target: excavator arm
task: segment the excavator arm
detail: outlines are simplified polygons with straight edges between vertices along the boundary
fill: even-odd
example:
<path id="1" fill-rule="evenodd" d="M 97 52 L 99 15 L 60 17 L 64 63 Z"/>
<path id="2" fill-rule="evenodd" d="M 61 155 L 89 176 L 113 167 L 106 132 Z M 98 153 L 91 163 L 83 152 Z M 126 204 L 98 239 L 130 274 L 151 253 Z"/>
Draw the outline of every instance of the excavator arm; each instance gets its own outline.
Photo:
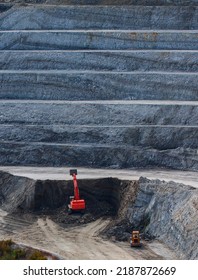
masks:
<path id="1" fill-rule="evenodd" d="M 80 199 L 79 188 L 78 189 L 77 176 L 76 178 L 77 173 L 77 169 L 71 169 L 70 172 L 70 174 L 73 178 L 74 192 L 74 196 L 71 198 L 70 203 L 68 206 L 69 213 L 71 213 L 73 211 L 81 211 L 85 210 L 85 201 L 84 199 Z"/>

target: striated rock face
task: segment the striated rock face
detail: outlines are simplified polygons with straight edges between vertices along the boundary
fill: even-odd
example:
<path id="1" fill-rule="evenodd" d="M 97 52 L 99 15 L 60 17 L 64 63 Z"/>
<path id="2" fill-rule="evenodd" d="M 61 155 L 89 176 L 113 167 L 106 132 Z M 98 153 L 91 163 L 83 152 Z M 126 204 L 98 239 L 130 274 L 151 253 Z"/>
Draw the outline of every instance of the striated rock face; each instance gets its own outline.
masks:
<path id="1" fill-rule="evenodd" d="M 154 71 L 162 72 L 161 75 L 167 75 L 167 70 L 171 71 L 168 77 L 171 78 L 173 74 L 171 72 L 179 71 L 178 76 L 182 72 L 189 73 L 198 71 L 198 51 L 159 50 L 147 50 L 121 51 L 117 50 L 105 51 L 98 50 L 70 51 L 61 50 L 51 51 L 44 50 L 38 51 L 15 51 L 1 50 L 0 70 L 27 70 L 54 70 L 52 69 L 69 71 L 78 69 L 78 71 L 94 71 L 125 71 L 129 72 L 136 71 L 144 71 L 143 75 L 146 77 L 147 71 Z M 151 80 L 151 75 L 148 76 Z M 112 45 L 108 46 L 112 48 Z M 186 75 L 185 77 L 190 78 Z"/>
<path id="2" fill-rule="evenodd" d="M 57 1 L 47 1 L 32 1 L 39 5 L 15 5 L 10 2 L 0 6 L 0 164 L 5 165 L 19 164 L 30 165 L 63 166 L 111 167 L 118 168 L 165 167 L 179 169 L 198 170 L 197 137 L 198 121 L 198 41 L 198 14 L 197 1 L 164 1 L 137 1 L 133 0 L 119 1 L 102 0 L 96 1 L 65 0 Z M 30 1 L 17 1 L 21 3 L 30 3 Z"/>
<path id="3" fill-rule="evenodd" d="M 150 235 L 155 237 L 164 242 L 171 248 L 175 250 L 179 254 L 180 258 L 187 259 L 198 259 L 198 240 L 197 236 L 198 224 L 198 217 L 197 213 L 198 209 L 198 189 L 173 182 L 166 182 L 158 180 L 149 180 L 145 178 L 140 178 L 139 183 L 139 188 L 136 200 L 135 202 L 128 211 L 128 218 L 134 226 L 145 229 L 143 230 Z"/>
<path id="4" fill-rule="evenodd" d="M 31 179 L 23 177 L 20 177 L 14 176 L 8 173 L 0 171 L 0 207 L 5 211 L 10 212 L 10 213 L 15 211 L 20 208 L 24 208 L 28 209 L 33 207 L 34 203 L 35 181 Z"/>
<path id="5" fill-rule="evenodd" d="M 138 50 L 181 50 L 197 50 L 198 45 L 197 40 L 198 33 L 196 30 L 190 31 L 165 31 L 137 31 L 132 32 L 126 30 L 125 32 L 119 31 L 90 31 L 86 32 L 80 31 L 47 31 L 43 30 L 36 33 L 32 31 L 18 31 L 0 32 L 0 50 L 74 50 L 129 50 L 133 49 Z"/>
<path id="6" fill-rule="evenodd" d="M 57 30 L 92 30 L 128 30 L 132 31 L 131 37 L 134 37 L 134 30 L 160 30 L 158 29 L 168 30 L 186 30 L 197 29 L 198 23 L 198 10 L 197 6 L 149 6 L 100 6 L 96 5 L 92 6 L 37 6 L 31 5 L 29 6 L 22 6 L 18 8 L 14 6 L 10 9 L 4 12 L 0 18 L 0 22 L 1 30 Z M 156 36 L 154 31 L 154 36 Z"/>
<path id="7" fill-rule="evenodd" d="M 0 71 L 1 89 L 1 99 L 58 100 L 67 100 L 86 101 L 95 100 L 99 104 L 100 100 L 107 100 L 109 105 L 114 99 L 121 103 L 126 100 L 154 100 L 153 105 L 155 109 L 155 99 L 161 100 L 198 101 L 198 96 L 196 93 L 198 86 L 197 73 L 175 73 L 151 72 L 147 73 L 137 72 L 115 72 L 111 71 L 110 73 L 86 71 L 83 73 L 61 70 L 60 72 L 56 71 L 25 71 Z M 197 103 L 191 103 L 188 109 L 185 102 L 180 106 L 178 101 L 177 105 L 187 112 L 193 107 L 197 108 Z M 100 105 L 95 104 L 94 107 L 103 107 L 103 104 Z M 146 110 L 149 118 L 149 106 Z M 55 105 L 49 103 L 49 106 L 55 107 Z M 142 101 L 142 106 L 144 106 L 145 101 Z M 77 104 L 77 106 L 83 106 L 83 104 Z M 128 108 L 125 107 L 127 115 Z M 161 107 L 163 108 L 168 102 L 162 107 L 163 101 Z M 87 107 L 87 116 L 89 112 Z"/>
<path id="8" fill-rule="evenodd" d="M 32 3 L 37 4 L 52 4 L 57 5 L 61 4 L 68 5 L 120 5 L 118 6 L 127 5 L 147 5 L 145 6 L 160 5 L 197 5 L 197 0 L 1 0 L 2 3 L 17 3 L 28 4 Z"/>
<path id="9" fill-rule="evenodd" d="M 2 101 L 0 105 L 1 112 L 0 123 L 9 124 L 22 124 L 59 125 L 63 124 L 68 125 L 94 125 L 101 124 L 104 126 L 113 125 L 111 126 L 122 125 L 120 126 L 129 125 L 155 125 L 156 123 L 159 125 L 181 125 L 198 126 L 198 121 L 197 117 L 198 111 L 198 107 L 193 105 L 179 105 L 175 106 L 170 104 L 159 105 L 157 104 L 138 104 L 129 101 L 121 102 L 106 102 L 97 104 L 96 102 L 92 102 L 86 103 L 86 101 L 79 104 L 78 102 L 57 102 L 50 104 L 47 102 L 42 101 L 34 103 L 33 101 L 15 102 L 11 101 L 5 102 Z M 12 114 L 14 110 L 15 116 L 14 120 Z"/>

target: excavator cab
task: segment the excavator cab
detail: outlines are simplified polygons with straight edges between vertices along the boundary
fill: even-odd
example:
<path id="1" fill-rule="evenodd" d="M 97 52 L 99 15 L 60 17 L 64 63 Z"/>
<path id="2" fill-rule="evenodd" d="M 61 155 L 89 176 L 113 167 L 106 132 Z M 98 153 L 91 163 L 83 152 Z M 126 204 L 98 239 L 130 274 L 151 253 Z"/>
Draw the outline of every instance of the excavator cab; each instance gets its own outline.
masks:
<path id="1" fill-rule="evenodd" d="M 140 247 L 141 245 L 140 239 L 140 235 L 139 231 L 132 231 L 132 234 L 130 242 L 131 247 Z"/>
<path id="2" fill-rule="evenodd" d="M 70 172 L 70 174 L 73 178 L 74 192 L 74 196 L 70 196 L 70 204 L 68 206 L 68 211 L 69 213 L 76 212 L 84 212 L 86 205 L 85 206 L 85 201 L 84 199 L 80 199 L 79 189 L 78 187 L 76 175 L 77 175 L 77 169 L 71 169 Z"/>

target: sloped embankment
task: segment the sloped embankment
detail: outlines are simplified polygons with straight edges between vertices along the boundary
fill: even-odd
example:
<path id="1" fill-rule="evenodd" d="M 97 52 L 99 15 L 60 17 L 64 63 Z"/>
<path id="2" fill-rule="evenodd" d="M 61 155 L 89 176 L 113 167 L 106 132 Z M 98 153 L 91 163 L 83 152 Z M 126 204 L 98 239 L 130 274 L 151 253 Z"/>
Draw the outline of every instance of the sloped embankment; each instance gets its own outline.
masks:
<path id="1" fill-rule="evenodd" d="M 93 179 L 79 180 L 80 192 L 82 197 L 86 199 L 87 207 L 85 215 L 68 215 L 67 210 L 67 205 L 69 201 L 69 196 L 73 194 L 73 185 L 72 181 L 34 180 L 22 177 L 14 176 L 8 173 L 0 172 L 0 208 L 11 215 L 24 213 L 46 215 L 63 226 L 80 225 L 93 221 L 101 217 L 112 217 L 112 221 L 105 231 L 106 235 L 111 237 L 114 236 L 118 239 L 127 239 L 132 229 L 139 229 L 144 236 L 150 236 L 160 240 L 174 250 L 180 259 L 198 259 L 198 239 L 197 235 L 198 227 L 198 189 L 173 182 L 168 182 L 157 180 L 150 180 L 141 177 L 138 181 L 130 181 L 113 178 Z"/>
<path id="2" fill-rule="evenodd" d="M 128 208 L 128 218 L 133 225 L 140 228 L 145 232 L 167 244 L 171 248 L 183 259 L 198 259 L 198 189 L 173 182 L 168 182 L 157 180 L 149 180 L 145 178 L 140 178 L 139 183 L 139 189 L 135 203 Z"/>
<path id="3" fill-rule="evenodd" d="M 34 199 L 35 185 L 35 181 L 31 179 L 23 177 L 15 176 L 12 175 L 8 173 L 0 171 L 0 207 L 5 211 L 9 213 L 13 213 L 14 212 L 19 208 L 24 208 L 29 209 L 33 208 Z"/>

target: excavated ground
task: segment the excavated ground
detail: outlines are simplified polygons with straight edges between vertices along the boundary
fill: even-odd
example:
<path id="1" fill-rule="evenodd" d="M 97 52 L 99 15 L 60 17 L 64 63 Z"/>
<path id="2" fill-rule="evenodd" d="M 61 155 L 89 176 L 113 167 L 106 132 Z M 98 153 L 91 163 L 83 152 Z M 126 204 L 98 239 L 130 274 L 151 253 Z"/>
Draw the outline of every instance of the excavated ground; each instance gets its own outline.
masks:
<path id="1" fill-rule="evenodd" d="M 137 181 L 120 180 L 115 178 L 94 179 L 86 180 L 78 180 L 80 187 L 80 193 L 82 198 L 85 198 L 86 202 L 86 210 L 85 214 L 80 213 L 69 215 L 67 209 L 68 209 L 69 197 L 73 195 L 73 181 L 41 180 L 34 180 L 23 177 L 14 176 L 4 172 L 0 172 L 0 185 L 1 183 L 0 198 L 1 208 L 9 213 L 13 215 L 26 215 L 29 213 L 34 213 L 34 215 L 48 215 L 56 222 L 60 223 L 64 226 L 82 224 L 91 222 L 103 217 L 113 217 L 117 219 L 123 218 L 129 199 L 133 201 L 137 191 Z M 128 198 L 125 200 L 126 194 Z"/>
<path id="2" fill-rule="evenodd" d="M 67 205 L 69 201 L 69 196 L 73 194 L 73 181 L 37 180 L 16 176 L 0 171 L 0 239 L 11 237 L 15 242 L 23 242 L 28 245 L 52 252 L 65 259 L 184 259 L 198 259 L 198 240 L 197 236 L 198 224 L 198 189 L 177 183 L 141 178 L 135 181 L 121 180 L 115 178 L 89 179 L 79 180 L 81 198 L 85 198 L 87 206 L 85 215 L 80 213 L 69 215 L 67 211 Z M 143 246 L 140 250 L 132 252 L 129 243 L 130 234 L 133 229 L 137 229 L 141 231 Z M 73 246 L 77 246 L 80 244 L 84 244 L 80 255 L 74 254 Z"/>

